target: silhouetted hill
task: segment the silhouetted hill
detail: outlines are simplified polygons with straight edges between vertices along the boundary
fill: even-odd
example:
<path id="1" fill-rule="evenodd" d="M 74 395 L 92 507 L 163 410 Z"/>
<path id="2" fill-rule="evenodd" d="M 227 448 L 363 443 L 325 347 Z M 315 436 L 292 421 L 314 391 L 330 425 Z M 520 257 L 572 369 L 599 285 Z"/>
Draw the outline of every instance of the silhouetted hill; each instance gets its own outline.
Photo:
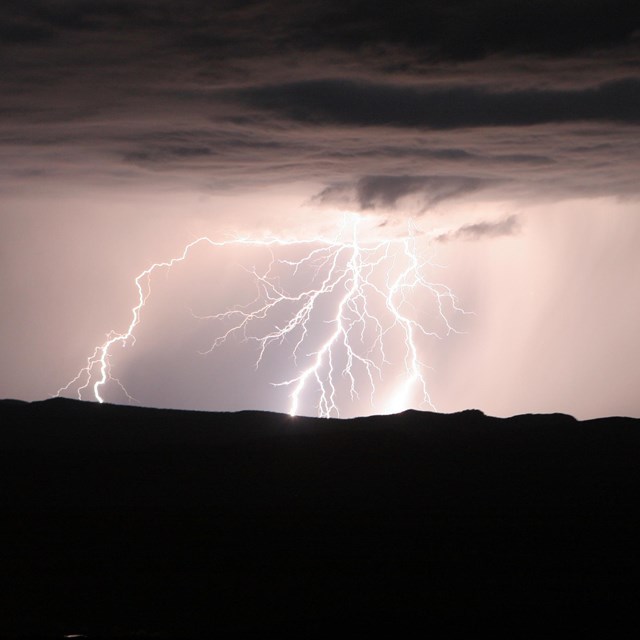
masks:
<path id="1" fill-rule="evenodd" d="M 602 623 L 612 638 L 636 612 L 640 588 L 639 524 L 640 470 L 640 420 L 613 418 L 580 422 L 566 415 L 529 415 L 497 420 L 474 410 L 450 415 L 416 412 L 343 421 L 312 419 L 257 412 L 219 413 L 168 411 L 54 399 L 35 403 L 0 401 L 0 636 L 61 637 L 65 634 L 86 634 L 90 637 L 206 637 L 277 632 L 281 636 L 387 633 L 400 638 L 417 630 L 437 637 L 489 629 L 512 636 L 573 636 Z"/>

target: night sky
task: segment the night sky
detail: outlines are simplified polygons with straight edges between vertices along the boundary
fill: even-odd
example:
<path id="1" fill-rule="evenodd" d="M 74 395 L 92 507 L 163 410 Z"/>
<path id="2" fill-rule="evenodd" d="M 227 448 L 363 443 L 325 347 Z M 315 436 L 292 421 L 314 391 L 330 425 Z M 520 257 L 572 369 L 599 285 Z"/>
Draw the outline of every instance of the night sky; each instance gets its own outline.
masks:
<path id="1" fill-rule="evenodd" d="M 640 414 L 640 8 L 637 0 L 445 0 L 410 2 L 277 0 L 269 2 L 61 1 L 5 1 L 0 11 L 0 398 L 45 399 L 71 379 L 108 332 L 126 328 L 136 299 L 134 277 L 151 264 L 180 254 L 185 244 L 202 235 L 217 239 L 276 234 L 302 238 L 334 233 L 344 211 L 359 213 L 368 232 L 400 238 L 411 220 L 437 266 L 433 277 L 452 288 L 468 315 L 451 317 L 459 332 L 421 345 L 432 401 L 440 412 L 476 408 L 493 415 L 561 411 L 581 417 Z M 286 411 L 286 390 L 269 385 L 291 375 L 286 357 L 278 355 L 254 372 L 254 345 L 237 341 L 203 357 L 217 331 L 192 316 L 216 313 L 255 295 L 246 270 L 262 263 L 263 252 L 227 249 L 199 254 L 169 275 L 158 274 L 135 344 L 113 355 L 114 372 L 142 405 L 215 410 L 258 409 Z M 311 397 L 302 412 L 314 414 Z"/>

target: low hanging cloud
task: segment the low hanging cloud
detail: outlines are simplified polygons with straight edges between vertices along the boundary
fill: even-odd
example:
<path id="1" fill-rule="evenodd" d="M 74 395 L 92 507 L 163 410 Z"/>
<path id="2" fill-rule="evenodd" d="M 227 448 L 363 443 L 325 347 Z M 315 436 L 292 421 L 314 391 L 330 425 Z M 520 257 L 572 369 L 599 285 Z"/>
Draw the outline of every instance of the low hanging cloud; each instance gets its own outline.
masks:
<path id="1" fill-rule="evenodd" d="M 513 214 L 497 221 L 483 221 L 464 225 L 456 229 L 437 236 L 436 240 L 442 242 L 458 240 L 474 241 L 486 238 L 495 238 L 503 236 L 513 236 L 521 230 L 521 222 L 517 215 Z"/>
<path id="2" fill-rule="evenodd" d="M 328 186 L 313 198 L 314 202 L 323 204 L 354 205 L 361 210 L 395 209 L 403 199 L 413 197 L 417 198 L 419 211 L 423 212 L 442 202 L 476 192 L 488 186 L 492 181 L 469 177 L 446 176 L 380 175 L 371 175 L 360 178 L 356 183 L 344 183 Z"/>

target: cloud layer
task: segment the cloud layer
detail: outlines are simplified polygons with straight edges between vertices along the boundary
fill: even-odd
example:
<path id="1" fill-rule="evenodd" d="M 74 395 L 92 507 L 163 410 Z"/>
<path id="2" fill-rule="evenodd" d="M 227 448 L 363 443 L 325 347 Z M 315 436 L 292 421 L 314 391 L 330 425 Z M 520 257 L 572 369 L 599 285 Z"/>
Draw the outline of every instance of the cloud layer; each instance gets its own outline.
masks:
<path id="1" fill-rule="evenodd" d="M 5 3 L 0 11 L 1 63 L 0 155 L 6 168 L 0 178 L 0 187 L 4 192 L 76 181 L 114 185 L 151 184 L 209 192 L 265 184 L 307 181 L 319 185 L 316 203 L 347 197 L 364 209 L 394 206 L 406 195 L 420 196 L 425 207 L 487 188 L 506 197 L 538 198 L 583 195 L 638 195 L 640 108 L 640 9 L 635 1 L 545 2 L 406 2 L 399 11 L 396 2 L 277 2 L 81 2 L 77 1 Z"/>

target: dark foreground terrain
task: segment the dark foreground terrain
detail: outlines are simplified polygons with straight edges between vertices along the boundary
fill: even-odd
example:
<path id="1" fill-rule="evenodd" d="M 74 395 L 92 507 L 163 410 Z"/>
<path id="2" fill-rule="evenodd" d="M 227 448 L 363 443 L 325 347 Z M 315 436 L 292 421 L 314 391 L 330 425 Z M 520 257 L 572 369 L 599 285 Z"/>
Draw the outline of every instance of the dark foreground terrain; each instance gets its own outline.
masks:
<path id="1" fill-rule="evenodd" d="M 60 637 L 69 633 L 98 637 L 204 637 L 270 634 L 289 637 L 385 634 L 402 638 L 421 630 L 436 638 L 490 629 L 512 637 L 573 637 L 598 625 L 612 638 L 626 637 L 625 623 L 640 621 L 640 420 L 614 418 L 580 423 L 564 415 L 522 416 L 500 421 L 474 411 L 446 416 L 419 412 L 350 421 L 315 420 L 260 413 L 214 414 L 154 410 L 54 400 L 38 403 L 0 402 L 0 637 Z"/>

